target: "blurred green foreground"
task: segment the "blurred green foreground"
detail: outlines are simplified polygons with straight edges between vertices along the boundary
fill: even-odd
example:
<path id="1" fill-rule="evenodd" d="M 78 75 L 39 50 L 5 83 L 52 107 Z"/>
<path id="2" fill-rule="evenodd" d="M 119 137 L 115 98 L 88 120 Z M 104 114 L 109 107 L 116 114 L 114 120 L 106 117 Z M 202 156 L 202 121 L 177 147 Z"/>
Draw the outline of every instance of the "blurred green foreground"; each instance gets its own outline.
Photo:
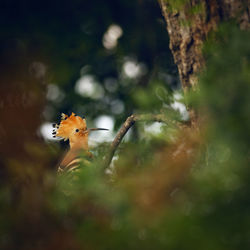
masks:
<path id="1" fill-rule="evenodd" d="M 188 94 L 185 102 L 196 109 L 200 118 L 200 131 L 176 125 L 183 121 L 180 115 L 169 105 L 174 87 L 165 86 L 151 71 L 147 85 L 137 89 L 138 96 L 129 92 L 127 87 L 121 87 L 120 97 L 130 111 L 160 113 L 164 114 L 169 122 L 156 134 L 146 133 L 143 129 L 144 123 L 138 123 L 131 139 L 122 143 L 110 168 L 104 171 L 102 167 L 104 158 L 108 151 L 108 143 L 101 144 L 92 150 L 95 156 L 92 162 L 73 175 L 57 176 L 56 165 L 61 151 L 56 143 L 47 143 L 36 134 L 45 118 L 41 115 L 47 104 L 45 82 L 41 70 L 41 65 L 36 64 L 27 70 L 28 61 L 15 64 L 16 61 L 10 61 L 6 67 L 9 71 L 2 72 L 1 86 L 0 167 L 0 249 L 183 249 L 225 250 L 236 249 L 250 249 L 250 167 L 250 45 L 250 33 L 240 31 L 232 23 L 221 26 L 204 48 L 207 65 L 199 80 L 199 91 Z M 167 89 L 158 102 L 154 85 Z M 118 127 L 125 118 L 114 115 Z M 49 117 L 50 121 L 60 114 Z M 162 106 L 162 97 L 166 103 Z M 14 73 L 20 77 L 15 79 Z"/>

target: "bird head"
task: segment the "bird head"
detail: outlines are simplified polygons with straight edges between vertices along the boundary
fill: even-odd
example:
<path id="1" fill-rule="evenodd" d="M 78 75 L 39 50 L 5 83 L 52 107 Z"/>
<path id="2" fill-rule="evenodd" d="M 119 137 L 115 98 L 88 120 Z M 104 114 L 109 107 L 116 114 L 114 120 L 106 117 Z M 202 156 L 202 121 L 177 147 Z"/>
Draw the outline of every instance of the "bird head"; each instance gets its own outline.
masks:
<path id="1" fill-rule="evenodd" d="M 87 129 L 87 126 L 86 121 L 84 117 L 77 116 L 72 112 L 73 113 L 69 116 L 63 113 L 61 115 L 61 119 L 60 123 L 56 124 L 53 124 L 54 129 L 53 132 L 53 136 L 55 137 L 59 137 L 65 140 L 69 140 L 70 142 L 70 147 L 73 147 L 74 145 L 78 145 L 87 149 L 88 145 L 88 135 L 90 131 L 101 130 L 109 130 L 107 129 L 99 128 L 95 128 Z"/>

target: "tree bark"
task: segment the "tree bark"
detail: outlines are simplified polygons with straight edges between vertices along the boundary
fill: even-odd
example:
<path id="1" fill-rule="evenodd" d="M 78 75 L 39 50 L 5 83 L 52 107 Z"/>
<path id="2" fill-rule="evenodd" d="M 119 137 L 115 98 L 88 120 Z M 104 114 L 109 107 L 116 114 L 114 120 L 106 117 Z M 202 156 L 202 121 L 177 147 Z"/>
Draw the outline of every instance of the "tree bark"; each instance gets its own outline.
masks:
<path id="1" fill-rule="evenodd" d="M 158 0 L 164 17 L 165 18 L 170 39 L 170 45 L 169 45 L 178 68 L 180 78 L 184 92 L 188 91 L 190 88 L 195 90 L 197 87 L 197 73 L 199 73 L 205 64 L 201 49 L 203 44 L 207 37 L 209 32 L 216 29 L 219 24 L 230 19 L 234 19 L 241 29 L 250 29 L 250 0 Z"/>

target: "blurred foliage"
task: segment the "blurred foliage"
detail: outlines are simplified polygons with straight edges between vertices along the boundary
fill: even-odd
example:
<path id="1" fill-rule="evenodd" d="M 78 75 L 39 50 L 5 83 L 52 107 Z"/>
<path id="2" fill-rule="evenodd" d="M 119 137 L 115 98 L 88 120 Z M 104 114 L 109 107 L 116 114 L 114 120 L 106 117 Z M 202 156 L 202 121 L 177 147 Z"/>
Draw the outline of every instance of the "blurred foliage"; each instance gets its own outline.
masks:
<path id="1" fill-rule="evenodd" d="M 200 131 L 176 124 L 183 119 L 170 107 L 174 100 L 173 89 L 177 81 L 168 49 L 166 33 L 161 24 L 154 23 L 160 16 L 159 9 L 154 1 L 88 1 L 59 2 L 19 3 L 18 7 L 2 2 L 4 11 L 0 17 L 6 23 L 2 28 L 1 53 L 1 79 L 0 92 L 1 96 L 0 150 L 1 176 L 0 191 L 0 249 L 195 249 L 249 249 L 250 199 L 249 172 L 250 82 L 250 34 L 239 30 L 232 24 L 222 25 L 217 33 L 212 34 L 204 49 L 207 65 L 199 81 L 200 90 L 190 96 L 188 100 L 200 113 Z M 109 114 L 109 110 L 101 100 L 83 97 L 75 93 L 74 87 L 82 71 L 82 76 L 91 75 L 105 89 L 105 96 L 124 102 L 125 110 L 120 116 L 114 113 L 118 125 L 131 112 L 161 112 L 174 121 L 162 126 L 158 134 L 154 135 L 146 132 L 145 123 L 138 123 L 139 139 L 123 142 L 109 169 L 103 171 L 102 166 L 108 147 L 107 142 L 94 149 L 95 159 L 73 174 L 57 176 L 55 172 L 57 148 L 43 142 L 37 130 L 43 121 L 52 119 L 60 111 L 76 110 L 87 114 L 93 118 L 101 114 Z M 124 30 L 115 50 L 105 49 L 102 44 L 103 35 L 112 23 L 118 24 Z M 127 56 L 147 67 L 146 75 L 134 78 L 124 77 L 122 66 Z M 62 100 L 47 100 L 48 95 L 47 88 L 52 82 L 66 95 Z M 105 79 L 113 77 L 118 87 L 109 93 L 113 82 L 105 85 Z M 50 116 L 44 116 L 44 107 L 52 112 Z"/>

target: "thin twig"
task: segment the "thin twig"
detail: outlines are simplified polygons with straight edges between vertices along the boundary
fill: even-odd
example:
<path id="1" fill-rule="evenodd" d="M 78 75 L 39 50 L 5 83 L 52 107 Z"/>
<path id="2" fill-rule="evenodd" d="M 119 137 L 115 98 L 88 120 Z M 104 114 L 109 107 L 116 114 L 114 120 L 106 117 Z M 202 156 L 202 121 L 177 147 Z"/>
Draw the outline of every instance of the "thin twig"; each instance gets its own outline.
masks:
<path id="1" fill-rule="evenodd" d="M 134 114 L 130 116 L 129 116 L 124 123 L 118 132 L 110 147 L 109 151 L 105 159 L 104 164 L 104 169 L 106 169 L 110 164 L 114 155 L 116 150 L 121 142 L 123 138 L 129 129 L 133 126 L 136 121 L 151 121 L 162 122 L 167 123 L 168 122 L 164 115 L 160 114 L 156 115 L 152 114 Z"/>

